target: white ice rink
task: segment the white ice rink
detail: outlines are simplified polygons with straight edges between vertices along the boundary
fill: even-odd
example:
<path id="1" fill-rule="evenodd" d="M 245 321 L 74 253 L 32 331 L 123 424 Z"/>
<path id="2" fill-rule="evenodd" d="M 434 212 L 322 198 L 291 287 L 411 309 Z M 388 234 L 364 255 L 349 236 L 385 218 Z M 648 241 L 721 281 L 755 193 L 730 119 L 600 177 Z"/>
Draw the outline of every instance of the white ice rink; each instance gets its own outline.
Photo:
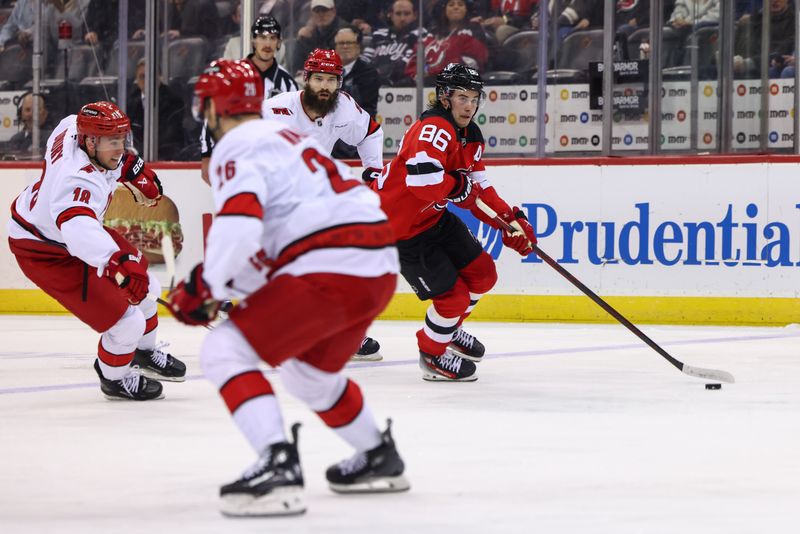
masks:
<path id="1" fill-rule="evenodd" d="M 0 533 L 329 533 L 650 533 L 800 533 L 800 328 L 643 327 L 645 331 L 675 357 L 691 365 L 728 370 L 738 381 L 717 391 L 706 391 L 702 381 L 683 375 L 620 325 L 575 325 L 470 323 L 470 330 L 485 343 L 489 357 L 480 364 L 476 383 L 427 383 L 420 380 L 413 323 L 383 322 L 370 330 L 383 346 L 385 362 L 350 365 L 346 372 L 360 383 L 377 416 L 394 418 L 394 433 L 413 488 L 406 494 L 366 496 L 336 496 L 326 488 L 324 468 L 350 454 L 348 447 L 274 381 L 288 423 L 301 420 L 300 449 L 306 480 L 307 514 L 296 518 L 231 520 L 217 513 L 218 485 L 234 480 L 255 458 L 212 386 L 200 377 L 197 354 L 204 332 L 163 319 L 160 338 L 171 342 L 170 351 L 189 365 L 189 381 L 165 384 L 165 400 L 147 403 L 111 402 L 102 398 L 92 366 L 98 336 L 72 318 L 0 316 Z"/>

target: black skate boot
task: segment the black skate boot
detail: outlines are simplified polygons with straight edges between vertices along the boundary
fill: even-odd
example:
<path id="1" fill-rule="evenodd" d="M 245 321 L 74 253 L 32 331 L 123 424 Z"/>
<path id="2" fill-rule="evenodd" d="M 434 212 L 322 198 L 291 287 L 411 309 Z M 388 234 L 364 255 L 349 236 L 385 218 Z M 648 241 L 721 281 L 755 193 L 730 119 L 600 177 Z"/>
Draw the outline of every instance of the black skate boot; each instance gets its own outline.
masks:
<path id="1" fill-rule="evenodd" d="M 95 359 L 94 368 L 100 380 L 100 385 L 102 393 L 110 400 L 134 400 L 138 401 L 155 400 L 164 398 L 163 393 L 163 386 L 156 380 L 148 379 L 141 375 L 138 366 L 132 366 L 128 374 L 119 380 L 111 380 L 104 377 L 100 368 L 98 360 Z"/>
<path id="2" fill-rule="evenodd" d="M 163 342 L 156 345 L 155 349 L 151 351 L 139 349 L 136 349 L 134 354 L 133 363 L 139 366 L 142 372 L 146 377 L 165 381 L 180 382 L 185 381 L 186 368 L 185 364 L 165 351 L 168 344 Z"/>
<path id="3" fill-rule="evenodd" d="M 481 362 L 485 352 L 485 346 L 473 336 L 460 328 L 454 333 L 448 348 L 457 354 L 457 355 L 474 362 Z"/>
<path id="4" fill-rule="evenodd" d="M 473 362 L 464 359 L 452 352 L 446 352 L 440 356 L 436 356 L 420 351 L 420 356 L 419 365 L 423 372 L 423 379 L 429 381 L 452 381 L 467 382 L 477 380 L 476 367 Z"/>
<path id="5" fill-rule="evenodd" d="M 381 361 L 383 358 L 379 351 L 380 349 L 380 344 L 374 339 L 369 337 L 365 337 L 362 342 L 360 347 L 356 354 L 351 357 L 351 361 Z"/>
<path id="6" fill-rule="evenodd" d="M 221 513 L 228 516 L 281 516 L 302 514 L 306 510 L 303 493 L 304 483 L 297 446 L 299 423 L 295 423 L 291 428 L 292 442 L 282 442 L 271 445 L 264 450 L 256 463 L 247 470 L 238 481 L 220 487 Z"/>
<path id="7" fill-rule="evenodd" d="M 404 469 L 404 464 L 398 453 L 391 434 L 391 418 L 387 422 L 387 428 L 382 434 L 382 443 L 369 451 L 356 453 L 354 456 L 328 468 L 326 475 L 331 490 L 338 493 L 379 493 L 407 491 L 411 486 L 403 475 Z"/>

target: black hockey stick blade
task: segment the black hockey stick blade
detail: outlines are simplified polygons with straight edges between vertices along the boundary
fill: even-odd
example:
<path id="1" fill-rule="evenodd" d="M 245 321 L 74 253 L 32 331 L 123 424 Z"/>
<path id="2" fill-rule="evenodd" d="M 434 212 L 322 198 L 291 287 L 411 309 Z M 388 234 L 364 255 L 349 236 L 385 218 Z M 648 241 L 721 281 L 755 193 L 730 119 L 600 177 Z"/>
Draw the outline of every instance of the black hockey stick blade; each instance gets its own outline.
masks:
<path id="1" fill-rule="evenodd" d="M 687 365 L 672 356 L 614 308 L 543 251 L 537 245 L 532 245 L 533 250 L 539 257 L 613 317 L 635 335 L 682 372 L 687 375 L 711 381 L 730 383 L 736 382 L 733 375 L 726 371 L 696 367 Z M 498 216 L 494 210 L 479 199 L 476 202 L 476 206 L 506 231 L 513 233 L 518 230 Z"/>
<path id="2" fill-rule="evenodd" d="M 156 300 L 158 304 L 159 304 L 167 308 L 169 308 L 169 303 L 163 299 L 159 297 Z M 208 324 L 203 324 L 204 327 L 209 330 L 213 330 L 214 328 L 212 325 Z"/>

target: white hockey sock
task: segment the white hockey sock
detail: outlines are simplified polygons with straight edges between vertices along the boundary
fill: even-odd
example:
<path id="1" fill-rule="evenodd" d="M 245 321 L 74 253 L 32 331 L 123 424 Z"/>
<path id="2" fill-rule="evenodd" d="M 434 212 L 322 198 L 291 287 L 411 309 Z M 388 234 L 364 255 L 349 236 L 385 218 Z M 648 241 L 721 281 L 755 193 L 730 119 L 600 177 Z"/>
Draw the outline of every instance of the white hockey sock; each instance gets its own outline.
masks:
<path id="1" fill-rule="evenodd" d="M 351 422 L 344 426 L 333 429 L 336 434 L 353 447 L 356 451 L 361 452 L 376 448 L 381 442 L 381 434 L 370 408 L 365 402 L 359 415 Z"/>
<path id="2" fill-rule="evenodd" d="M 248 400 L 238 408 L 232 416 L 234 421 L 255 451 L 259 454 L 268 446 L 272 444 L 286 441 L 286 436 L 283 427 L 283 420 L 278 402 L 274 395 L 265 395 Z"/>
<path id="3" fill-rule="evenodd" d="M 155 348 L 158 328 L 158 323 L 157 306 L 156 302 L 149 299 L 145 299 L 137 306 L 146 319 L 144 334 L 139 340 L 136 348 L 142 350 L 151 351 Z"/>

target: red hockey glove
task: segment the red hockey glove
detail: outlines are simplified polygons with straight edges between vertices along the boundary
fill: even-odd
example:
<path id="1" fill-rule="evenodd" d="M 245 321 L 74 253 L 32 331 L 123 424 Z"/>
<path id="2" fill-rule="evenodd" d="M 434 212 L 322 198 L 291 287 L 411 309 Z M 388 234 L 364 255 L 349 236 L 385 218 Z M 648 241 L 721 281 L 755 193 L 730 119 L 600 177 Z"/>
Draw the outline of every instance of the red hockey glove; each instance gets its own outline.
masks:
<path id="1" fill-rule="evenodd" d="M 467 173 L 461 170 L 449 173 L 456 181 L 456 185 L 446 198 L 461 208 L 470 209 L 475 206 L 475 202 L 479 196 L 482 190 L 481 186 L 472 180 Z"/>
<path id="2" fill-rule="evenodd" d="M 173 314 L 178 321 L 188 325 L 207 325 L 215 319 L 219 310 L 220 303 L 213 298 L 209 288 L 202 278 L 203 264 L 198 264 L 192 271 L 187 280 L 180 282 L 169 294 L 167 298 L 169 311 Z"/>
<path id="3" fill-rule="evenodd" d="M 140 157 L 130 154 L 124 154 L 121 160 L 121 174 L 118 181 L 128 188 L 133 195 L 137 203 L 150 207 L 155 206 L 161 198 L 163 191 L 160 181 L 154 172 L 146 167 L 145 163 Z"/>
<path id="4" fill-rule="evenodd" d="M 117 283 L 126 295 L 129 303 L 133 305 L 137 305 L 147 296 L 149 285 L 149 278 L 147 274 L 147 265 L 141 256 L 141 252 L 138 256 L 130 253 L 119 250 L 112 255 L 109 260 L 106 267 L 105 274 Z"/>
<path id="5" fill-rule="evenodd" d="M 513 249 L 523 256 L 529 255 L 533 251 L 533 246 L 537 244 L 537 239 L 533 229 L 523 211 L 514 206 L 510 212 L 499 214 L 499 217 L 517 229 L 513 234 L 503 230 L 502 236 L 503 244 L 508 247 Z"/>
<path id="6" fill-rule="evenodd" d="M 376 180 L 380 177 L 382 170 L 383 169 L 371 167 L 366 167 L 362 173 L 362 181 L 369 186 L 372 182 Z"/>

